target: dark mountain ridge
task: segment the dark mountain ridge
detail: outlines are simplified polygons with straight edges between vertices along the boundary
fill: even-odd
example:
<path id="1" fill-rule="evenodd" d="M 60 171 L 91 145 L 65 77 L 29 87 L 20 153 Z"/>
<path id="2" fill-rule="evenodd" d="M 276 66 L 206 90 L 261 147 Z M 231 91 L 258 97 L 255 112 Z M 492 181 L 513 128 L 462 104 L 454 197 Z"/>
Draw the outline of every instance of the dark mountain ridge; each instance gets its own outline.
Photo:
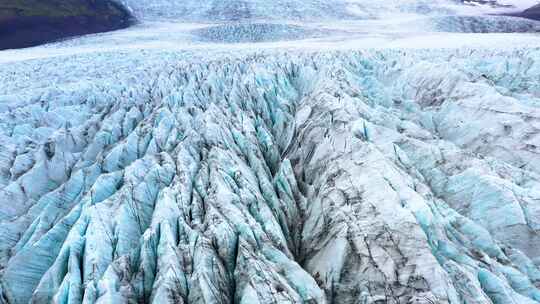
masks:
<path id="1" fill-rule="evenodd" d="M 128 10 L 118 3 L 110 0 L 52 0 L 48 1 L 28 0 L 5 0 L 0 3 L 0 49 L 20 48 L 33 46 L 73 36 L 102 32 L 124 28 L 135 22 Z"/>
<path id="2" fill-rule="evenodd" d="M 521 17 L 536 20 L 540 20 L 540 4 L 535 5 L 527 9 L 520 13 L 514 15 Z"/>

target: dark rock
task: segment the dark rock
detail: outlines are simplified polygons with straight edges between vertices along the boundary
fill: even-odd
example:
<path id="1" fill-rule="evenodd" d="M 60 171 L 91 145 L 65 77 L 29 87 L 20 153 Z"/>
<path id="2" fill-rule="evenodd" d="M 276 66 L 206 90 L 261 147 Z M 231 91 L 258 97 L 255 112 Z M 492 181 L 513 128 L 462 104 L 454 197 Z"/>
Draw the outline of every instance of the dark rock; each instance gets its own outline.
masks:
<path id="1" fill-rule="evenodd" d="M 121 4 L 108 0 L 56 0 L 48 1 L 26 0 L 7 0 L 0 2 L 0 49 L 20 48 L 33 46 L 73 36 L 109 31 L 129 27 L 134 21 L 130 14 Z"/>
<path id="2" fill-rule="evenodd" d="M 540 20 L 540 4 L 539 4 L 527 9 L 522 12 L 513 15 L 516 16 L 531 19 L 536 20 Z"/>

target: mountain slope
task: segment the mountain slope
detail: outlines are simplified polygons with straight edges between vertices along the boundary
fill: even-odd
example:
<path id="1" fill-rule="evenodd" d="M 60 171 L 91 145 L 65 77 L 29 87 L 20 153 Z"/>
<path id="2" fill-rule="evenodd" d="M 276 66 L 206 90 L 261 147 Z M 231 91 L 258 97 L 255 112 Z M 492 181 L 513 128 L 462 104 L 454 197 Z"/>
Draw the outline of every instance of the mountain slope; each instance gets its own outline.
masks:
<path id="1" fill-rule="evenodd" d="M 514 14 L 517 16 L 536 20 L 540 20 L 540 4 L 529 8 L 519 13 Z"/>
<path id="2" fill-rule="evenodd" d="M 27 47 L 71 36 L 108 31 L 127 27 L 132 22 L 129 13 L 120 5 L 115 2 L 107 0 L 72 0 L 64 1 L 6 0 L 0 3 L 0 49 Z"/>

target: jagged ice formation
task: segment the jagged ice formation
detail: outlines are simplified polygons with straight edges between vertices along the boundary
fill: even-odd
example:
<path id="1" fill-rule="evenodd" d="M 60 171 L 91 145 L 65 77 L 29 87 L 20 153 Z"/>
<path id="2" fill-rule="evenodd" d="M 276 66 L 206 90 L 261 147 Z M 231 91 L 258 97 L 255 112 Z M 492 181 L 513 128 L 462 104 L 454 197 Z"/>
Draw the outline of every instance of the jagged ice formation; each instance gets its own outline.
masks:
<path id="1" fill-rule="evenodd" d="M 120 53 L 84 54 L 41 60 L 40 68 L 28 61 L 4 65 L 0 77 L 7 84 L 0 87 L 0 238 L 1 298 L 2 303 L 491 303 L 540 303 L 540 239 L 540 107 L 540 49 L 518 51 L 468 50 L 403 50 L 266 53 L 251 55 L 222 55 L 206 60 L 193 53 L 135 52 L 127 59 Z M 116 66 L 105 68 L 114 59 Z"/>

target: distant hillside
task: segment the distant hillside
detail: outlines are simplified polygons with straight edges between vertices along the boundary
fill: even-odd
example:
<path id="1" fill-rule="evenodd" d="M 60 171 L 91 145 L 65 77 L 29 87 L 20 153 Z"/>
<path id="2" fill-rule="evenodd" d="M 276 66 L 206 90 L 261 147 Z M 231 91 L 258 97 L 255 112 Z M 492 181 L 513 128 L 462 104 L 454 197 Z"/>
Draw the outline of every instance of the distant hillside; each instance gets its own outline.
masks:
<path id="1" fill-rule="evenodd" d="M 537 20 L 540 20 L 540 4 L 532 7 L 523 11 L 517 15 L 521 17 Z"/>
<path id="2" fill-rule="evenodd" d="M 132 19 L 128 11 L 120 4 L 107 0 L 49 0 L 45 1 L 37 0 L 1 0 L 0 5 L 0 49 L 16 48 L 32 46 L 72 36 L 113 30 L 127 27 L 132 23 Z"/>

